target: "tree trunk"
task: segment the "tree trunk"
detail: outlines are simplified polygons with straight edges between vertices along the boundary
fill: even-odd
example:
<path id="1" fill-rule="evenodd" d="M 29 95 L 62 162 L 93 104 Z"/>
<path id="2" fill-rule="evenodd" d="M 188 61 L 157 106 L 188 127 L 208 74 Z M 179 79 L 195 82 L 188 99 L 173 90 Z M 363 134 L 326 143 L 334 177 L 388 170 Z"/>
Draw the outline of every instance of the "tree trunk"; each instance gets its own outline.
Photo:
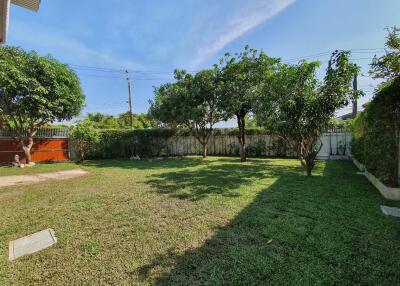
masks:
<path id="1" fill-rule="evenodd" d="M 203 148 L 203 158 L 206 158 L 207 154 L 208 145 L 207 147 L 208 144 L 206 143 L 204 143 L 202 144 Z"/>
<path id="2" fill-rule="evenodd" d="M 240 113 L 237 114 L 237 119 L 239 131 L 238 140 L 239 138 L 240 150 L 240 154 L 241 162 L 245 162 L 246 160 L 246 154 L 245 135 L 245 120 L 244 116 Z"/>
<path id="3" fill-rule="evenodd" d="M 314 167 L 315 164 L 313 159 L 309 158 L 307 158 L 306 161 L 306 170 L 307 176 L 312 176 L 312 171 Z"/>
<path id="4" fill-rule="evenodd" d="M 31 148 L 32 148 L 34 142 L 33 139 L 33 135 L 30 133 L 28 136 L 28 144 L 25 145 L 25 143 L 23 139 L 20 140 L 21 145 L 25 155 L 26 164 L 28 164 L 32 162 L 31 152 Z"/>
<path id="5" fill-rule="evenodd" d="M 27 146 L 23 146 L 22 148 L 24 152 L 26 161 L 26 164 L 28 164 L 32 161 L 31 156 L 31 152 L 30 154 L 31 149 Z"/>

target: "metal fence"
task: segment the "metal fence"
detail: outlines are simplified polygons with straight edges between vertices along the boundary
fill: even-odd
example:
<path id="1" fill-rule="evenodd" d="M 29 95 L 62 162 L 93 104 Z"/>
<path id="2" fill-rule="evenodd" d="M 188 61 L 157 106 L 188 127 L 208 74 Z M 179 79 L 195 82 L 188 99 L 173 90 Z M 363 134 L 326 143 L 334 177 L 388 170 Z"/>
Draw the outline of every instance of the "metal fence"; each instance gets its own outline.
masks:
<path id="1" fill-rule="evenodd" d="M 68 128 L 48 128 L 42 127 L 44 128 L 38 128 L 36 133 L 34 137 L 37 138 L 68 138 Z M 0 130 L 0 137 L 16 137 L 18 133 L 13 129 L 7 128 L 3 128 L 1 129 Z M 18 132 L 24 136 L 27 136 L 28 133 L 26 129 L 24 129 Z"/>

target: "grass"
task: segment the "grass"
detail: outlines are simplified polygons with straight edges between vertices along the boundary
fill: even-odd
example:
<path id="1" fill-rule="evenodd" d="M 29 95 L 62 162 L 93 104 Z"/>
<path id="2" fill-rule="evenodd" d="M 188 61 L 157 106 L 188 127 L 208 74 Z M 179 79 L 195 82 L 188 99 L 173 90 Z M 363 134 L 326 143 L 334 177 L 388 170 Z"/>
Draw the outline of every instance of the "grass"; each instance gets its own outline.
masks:
<path id="1" fill-rule="evenodd" d="M 363 176 L 356 175 L 356 168 L 349 162 L 319 161 L 312 178 L 305 176 L 297 161 L 280 159 L 253 159 L 243 164 L 236 159 L 215 157 L 204 160 L 198 158 L 174 159 L 154 162 L 142 161 L 138 162 L 111 160 L 88 162 L 81 167 L 89 171 L 91 175 L 72 180 L 0 189 L 0 285 L 283 285 L 400 285 L 400 234 L 399 221 L 381 214 L 379 205 L 387 203 Z M 48 227 L 55 229 L 58 239 L 56 246 L 12 262 L 7 261 L 9 241 Z M 73 164 L 64 164 L 65 168 L 77 167 Z M 43 165 L 36 167 L 41 171 L 48 167 Z"/>
<path id="2" fill-rule="evenodd" d="M 0 166 L 0 178 L 1 176 L 24 175 L 28 175 L 32 174 L 52 172 L 77 168 L 80 168 L 80 166 L 81 165 L 70 162 L 62 162 L 58 163 L 41 163 L 34 166 L 36 167 L 29 167 L 21 168 L 23 169 L 13 167 L 5 166 Z"/>

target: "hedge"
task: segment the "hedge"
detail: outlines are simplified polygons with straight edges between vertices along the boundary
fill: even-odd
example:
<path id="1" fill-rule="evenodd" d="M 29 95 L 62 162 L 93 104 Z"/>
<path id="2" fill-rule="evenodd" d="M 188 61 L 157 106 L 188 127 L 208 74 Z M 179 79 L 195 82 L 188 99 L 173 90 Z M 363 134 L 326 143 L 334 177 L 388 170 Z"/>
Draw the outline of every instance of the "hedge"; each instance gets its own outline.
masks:
<path id="1" fill-rule="evenodd" d="M 89 159 L 101 159 L 124 158 L 128 158 L 134 154 L 140 154 L 145 157 L 150 156 L 158 156 L 166 143 L 167 139 L 177 134 L 178 130 L 172 129 L 137 129 L 133 130 L 115 129 L 104 129 L 100 131 L 100 139 L 98 144 L 92 144 L 87 152 Z"/>
<path id="2" fill-rule="evenodd" d="M 400 107 L 400 80 L 392 80 L 382 86 L 373 99 L 366 107 L 364 111 L 358 114 L 353 123 L 353 130 L 352 153 L 355 158 L 366 166 L 366 169 L 377 177 L 386 184 L 390 186 L 395 187 L 399 185 L 398 171 L 399 157 Z"/>
<path id="3" fill-rule="evenodd" d="M 133 130 L 119 129 L 106 129 L 100 130 L 100 138 L 99 143 L 90 145 L 89 150 L 86 151 L 88 159 L 101 159 L 124 158 L 128 158 L 134 154 L 138 154 L 142 157 L 160 156 L 161 152 L 166 146 L 168 139 L 173 136 L 188 136 L 192 133 L 186 129 L 162 129 L 137 129 Z M 213 130 L 213 135 L 238 135 L 238 128 L 222 128 Z M 265 129 L 259 128 L 250 128 L 246 130 L 246 135 L 265 134 L 269 133 Z M 257 156 L 260 152 L 261 154 L 260 146 L 249 146 L 248 154 Z M 279 145 L 281 149 L 285 149 L 281 142 Z M 286 150 L 282 150 L 282 155 Z"/>

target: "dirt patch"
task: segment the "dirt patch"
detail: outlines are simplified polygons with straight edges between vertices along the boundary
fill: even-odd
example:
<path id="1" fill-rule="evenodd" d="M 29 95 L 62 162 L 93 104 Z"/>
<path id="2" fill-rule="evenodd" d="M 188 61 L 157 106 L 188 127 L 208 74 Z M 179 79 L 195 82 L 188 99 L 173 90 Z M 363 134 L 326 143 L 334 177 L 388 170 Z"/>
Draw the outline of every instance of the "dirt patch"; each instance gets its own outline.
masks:
<path id="1" fill-rule="evenodd" d="M 74 170 L 56 171 L 58 172 L 43 173 L 28 175 L 4 176 L 0 177 L 0 187 L 12 186 L 17 185 L 24 185 L 41 182 L 51 180 L 64 180 L 79 177 L 88 174 L 88 172 L 81 169 L 72 169 Z"/>

